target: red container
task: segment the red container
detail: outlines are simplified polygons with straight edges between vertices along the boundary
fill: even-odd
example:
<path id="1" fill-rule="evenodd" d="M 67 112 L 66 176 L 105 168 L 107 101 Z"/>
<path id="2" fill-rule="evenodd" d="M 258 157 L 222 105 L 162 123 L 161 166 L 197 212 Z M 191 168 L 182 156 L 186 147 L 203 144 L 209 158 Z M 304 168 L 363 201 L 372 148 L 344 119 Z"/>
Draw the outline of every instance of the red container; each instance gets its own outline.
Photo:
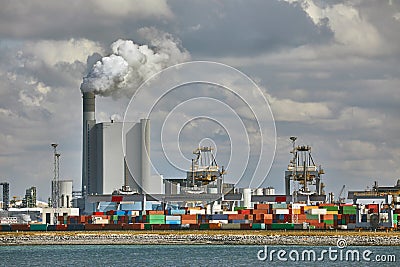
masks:
<path id="1" fill-rule="evenodd" d="M 189 229 L 192 230 L 199 230 L 200 227 L 199 224 L 190 224 Z"/>
<path id="2" fill-rule="evenodd" d="M 152 229 L 155 230 L 170 230 L 170 225 L 166 224 L 154 224 L 153 226 L 152 224 Z"/>
<path id="3" fill-rule="evenodd" d="M 29 231 L 30 227 L 30 225 L 28 224 L 11 224 L 10 227 L 11 225 L 11 230 L 14 231 Z"/>
<path id="4" fill-rule="evenodd" d="M 285 214 L 284 216 L 284 220 L 285 224 L 286 222 L 290 223 L 292 220 L 292 215 L 288 214 Z"/>
<path id="5" fill-rule="evenodd" d="M 103 230 L 104 228 L 104 224 L 85 224 L 85 230 Z"/>
<path id="6" fill-rule="evenodd" d="M 144 230 L 144 224 L 142 223 L 135 223 L 133 224 L 125 224 L 122 226 L 123 230 Z"/>
<path id="7" fill-rule="evenodd" d="M 238 214 L 249 214 L 247 215 L 251 214 L 251 211 L 253 211 L 249 209 L 245 209 L 243 210 L 238 210 Z"/>
<path id="8" fill-rule="evenodd" d="M 251 224 L 249 223 L 243 223 L 241 224 L 240 225 L 240 229 L 245 230 L 251 230 L 252 228 L 251 229 Z"/>
<path id="9" fill-rule="evenodd" d="M 67 229 L 67 225 L 63 224 L 58 224 L 60 225 L 56 225 L 56 230 L 59 231 L 66 231 Z"/>
<path id="10" fill-rule="evenodd" d="M 123 228 L 121 224 L 105 224 L 103 229 L 106 230 L 122 230 Z"/>
<path id="11" fill-rule="evenodd" d="M 98 212 L 93 212 L 93 215 L 104 215 L 104 212 L 100 212 L 96 211 Z"/>

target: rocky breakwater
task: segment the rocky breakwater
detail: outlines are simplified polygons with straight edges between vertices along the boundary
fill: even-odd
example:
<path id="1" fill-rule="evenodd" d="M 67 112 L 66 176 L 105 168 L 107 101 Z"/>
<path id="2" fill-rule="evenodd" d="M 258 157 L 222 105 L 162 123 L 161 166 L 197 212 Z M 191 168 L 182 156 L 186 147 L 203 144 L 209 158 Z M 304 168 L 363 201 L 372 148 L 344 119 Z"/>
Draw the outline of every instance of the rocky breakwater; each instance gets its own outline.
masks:
<path id="1" fill-rule="evenodd" d="M 259 234 L 250 234 L 208 233 L 175 233 L 171 232 L 155 233 L 148 232 L 144 233 L 132 232 L 123 233 L 103 232 L 87 233 L 89 232 L 67 232 L 63 233 L 57 232 L 44 232 L 42 233 L 8 233 L 0 235 L 0 245 L 63 245 L 86 244 L 90 245 L 99 244 L 108 244 L 112 245 L 119 244 L 206 244 L 251 245 L 272 245 L 331 246 L 336 246 L 339 239 L 345 240 L 347 246 L 400 246 L 400 236 L 388 234 L 386 235 L 343 235 L 311 235 L 269 234 L 265 233 Z"/>

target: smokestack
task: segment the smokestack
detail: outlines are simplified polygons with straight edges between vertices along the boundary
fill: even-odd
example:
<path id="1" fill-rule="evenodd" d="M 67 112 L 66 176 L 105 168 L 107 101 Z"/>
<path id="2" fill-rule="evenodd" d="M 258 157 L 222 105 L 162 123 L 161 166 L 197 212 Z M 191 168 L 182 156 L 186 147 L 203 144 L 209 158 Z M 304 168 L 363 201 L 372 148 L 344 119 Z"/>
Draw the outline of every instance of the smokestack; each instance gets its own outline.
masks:
<path id="1" fill-rule="evenodd" d="M 91 188 L 90 178 L 94 176 L 94 168 L 90 168 L 94 163 L 93 159 L 89 156 L 94 154 L 89 152 L 94 149 L 94 141 L 91 137 L 91 129 L 95 126 L 96 122 L 95 117 L 95 94 L 92 92 L 84 92 L 83 95 L 83 138 L 82 171 L 82 195 L 85 196 L 93 190 L 95 190 L 95 187 Z"/>

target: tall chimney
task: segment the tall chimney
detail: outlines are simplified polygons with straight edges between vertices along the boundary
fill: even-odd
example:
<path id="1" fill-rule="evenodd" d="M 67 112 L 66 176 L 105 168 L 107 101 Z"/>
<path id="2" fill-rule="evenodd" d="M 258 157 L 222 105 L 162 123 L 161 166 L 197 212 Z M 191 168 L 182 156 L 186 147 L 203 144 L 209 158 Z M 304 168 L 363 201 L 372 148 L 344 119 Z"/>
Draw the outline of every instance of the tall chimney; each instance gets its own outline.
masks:
<path id="1" fill-rule="evenodd" d="M 96 188 L 91 188 L 91 178 L 94 174 L 94 168 L 90 168 L 94 165 L 93 153 L 94 145 L 94 141 L 90 133 L 92 129 L 96 124 L 95 115 L 95 94 L 92 92 L 83 92 L 83 137 L 82 172 L 82 195 L 85 196 Z"/>

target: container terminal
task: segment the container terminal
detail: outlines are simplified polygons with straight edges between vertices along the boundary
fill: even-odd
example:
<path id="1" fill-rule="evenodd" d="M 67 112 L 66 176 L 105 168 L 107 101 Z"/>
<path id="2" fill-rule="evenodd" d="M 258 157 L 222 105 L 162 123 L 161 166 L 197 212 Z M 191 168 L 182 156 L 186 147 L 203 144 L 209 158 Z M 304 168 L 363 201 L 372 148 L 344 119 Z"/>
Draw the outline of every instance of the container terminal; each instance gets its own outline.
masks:
<path id="1" fill-rule="evenodd" d="M 364 229 L 371 230 L 383 229 L 397 230 L 400 211 L 400 180 L 393 186 L 379 186 L 376 181 L 371 190 L 363 191 L 348 191 L 347 200 L 344 194 L 345 185 L 337 196 L 332 193 L 326 195 L 323 181 L 324 169 L 313 160 L 310 146 L 296 144 L 297 137 L 289 137 L 292 143 L 291 158 L 284 174 L 285 195 L 276 195 L 274 188 L 237 188 L 232 184 L 225 181 L 226 170 L 218 165 L 212 147 L 199 147 L 194 150 L 192 163 L 185 177 L 169 178 L 151 174 L 150 149 L 150 119 L 142 119 L 136 123 L 106 122 L 96 123 L 95 114 L 95 94 L 86 91 L 83 96 L 82 190 L 78 192 L 72 191 L 72 180 L 60 180 L 59 176 L 60 154 L 57 149 L 59 144 L 51 144 L 54 154 L 54 176 L 51 181 L 52 194 L 48 202 L 37 205 L 35 187 L 28 188 L 20 206 L 16 208 L 16 201 L 9 198 L 9 182 L 0 183 L 2 187 L 2 209 L 0 209 L 0 231 L 41 231 L 114 230 L 177 230 L 181 229 L 206 230 L 220 229 L 235 230 L 300 230 L 323 229 L 356 230 Z M 124 144 L 124 148 L 114 144 Z"/>

